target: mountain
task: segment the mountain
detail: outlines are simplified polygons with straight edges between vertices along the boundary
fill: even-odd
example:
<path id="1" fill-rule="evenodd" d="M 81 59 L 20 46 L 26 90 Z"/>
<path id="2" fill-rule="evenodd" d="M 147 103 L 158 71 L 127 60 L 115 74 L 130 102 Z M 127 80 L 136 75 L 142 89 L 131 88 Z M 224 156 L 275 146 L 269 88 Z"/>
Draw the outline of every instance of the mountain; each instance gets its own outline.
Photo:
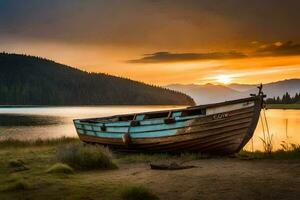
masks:
<path id="1" fill-rule="evenodd" d="M 286 93 L 287 91 L 291 96 L 295 96 L 296 93 L 300 92 L 300 79 L 290 79 L 288 80 L 284 80 L 276 82 L 274 82 L 266 84 L 263 85 L 263 90 L 264 92 L 267 96 L 267 98 L 271 98 L 279 96 L 282 97 L 282 95 Z M 247 92 L 253 93 L 258 90 L 256 89 L 252 89 Z"/>
<path id="2" fill-rule="evenodd" d="M 252 89 L 256 89 L 256 85 L 246 84 L 242 84 L 232 83 L 234 84 L 230 84 L 226 86 L 226 87 L 230 88 L 239 92 L 243 92 L 248 91 Z"/>
<path id="3" fill-rule="evenodd" d="M 212 103 L 221 102 L 225 100 L 229 100 L 237 98 L 240 98 L 242 94 L 241 93 L 237 91 L 222 85 L 215 85 L 211 84 L 201 85 L 192 84 L 186 85 L 177 84 L 174 84 L 166 86 L 166 88 L 181 92 L 187 94 L 193 98 L 197 105 L 198 104 L 205 104 Z"/>
<path id="4" fill-rule="evenodd" d="M 205 104 L 214 103 L 246 97 L 249 97 L 249 94 L 253 93 L 257 93 L 256 85 L 237 84 L 223 85 L 216 85 L 212 84 L 200 85 L 191 84 L 187 85 L 177 84 L 171 84 L 164 87 L 174 90 L 179 91 L 186 94 L 190 96 L 195 100 L 196 104 Z M 266 84 L 263 85 L 263 91 L 267 96 L 267 98 L 271 98 L 275 97 L 280 96 L 280 97 L 287 92 L 293 97 L 297 92 L 300 92 L 300 79 L 290 79 Z"/>
<path id="5" fill-rule="evenodd" d="M 14 54 L 0 53 L 0 105 L 105 105 L 183 105 L 190 105 L 194 104 L 193 100 L 188 96 L 179 92 L 155 86 L 148 85 L 143 83 L 109 75 L 100 73 L 89 73 L 49 60 L 37 57 Z"/>

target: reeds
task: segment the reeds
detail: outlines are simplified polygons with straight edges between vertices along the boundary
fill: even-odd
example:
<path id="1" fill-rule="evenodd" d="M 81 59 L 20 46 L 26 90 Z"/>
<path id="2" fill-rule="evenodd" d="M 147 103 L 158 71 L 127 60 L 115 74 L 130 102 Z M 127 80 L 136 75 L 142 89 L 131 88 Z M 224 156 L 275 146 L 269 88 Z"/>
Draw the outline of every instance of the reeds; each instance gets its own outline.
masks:
<path id="1" fill-rule="evenodd" d="M 261 140 L 263 144 L 264 152 L 268 154 L 271 154 L 273 150 L 273 135 L 271 135 L 266 138 L 265 139 L 260 137 Z"/>
<path id="2" fill-rule="evenodd" d="M 258 151 L 252 152 L 246 151 L 242 151 L 237 154 L 237 157 L 243 159 L 262 159 L 266 158 L 285 159 L 296 159 L 300 158 L 300 145 L 285 142 L 281 145 L 282 147 L 282 149 L 276 151 L 265 153 L 267 152 Z"/>
<path id="3" fill-rule="evenodd" d="M 273 149 L 273 136 L 274 135 L 270 134 L 269 127 L 265 111 L 265 109 L 263 109 L 262 112 L 264 115 L 265 116 L 260 115 L 260 119 L 262 126 L 263 134 L 263 138 L 260 137 L 260 138 L 263 143 L 264 152 L 268 154 L 271 154 Z"/>

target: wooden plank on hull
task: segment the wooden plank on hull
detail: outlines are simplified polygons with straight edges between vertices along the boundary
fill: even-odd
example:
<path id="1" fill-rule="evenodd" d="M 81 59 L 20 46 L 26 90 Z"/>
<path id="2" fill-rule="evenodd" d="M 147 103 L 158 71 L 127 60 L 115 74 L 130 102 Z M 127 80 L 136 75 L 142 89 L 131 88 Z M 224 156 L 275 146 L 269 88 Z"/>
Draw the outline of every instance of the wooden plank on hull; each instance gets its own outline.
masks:
<path id="1" fill-rule="evenodd" d="M 161 144 L 144 146 L 142 145 L 138 147 L 141 148 L 145 148 L 153 150 L 156 149 L 160 150 L 173 148 L 176 149 L 180 149 L 180 147 L 182 147 L 181 149 L 187 148 L 189 146 L 203 144 L 210 142 L 215 142 L 220 139 L 229 138 L 233 136 L 237 138 L 234 139 L 242 139 L 244 135 L 247 130 L 245 128 L 244 130 L 240 130 L 232 132 L 222 133 L 216 134 L 212 136 L 202 137 L 195 138 L 186 140 L 164 144 L 160 143 Z M 236 137 L 240 135 L 242 137 Z"/>

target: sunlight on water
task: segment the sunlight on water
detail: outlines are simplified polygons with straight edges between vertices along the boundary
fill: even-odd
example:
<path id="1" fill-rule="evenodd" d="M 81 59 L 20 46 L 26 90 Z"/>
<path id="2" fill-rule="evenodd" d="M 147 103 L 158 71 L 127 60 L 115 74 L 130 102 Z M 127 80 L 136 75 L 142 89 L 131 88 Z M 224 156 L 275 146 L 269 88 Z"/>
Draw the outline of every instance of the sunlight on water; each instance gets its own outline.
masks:
<path id="1" fill-rule="evenodd" d="M 142 112 L 175 108 L 170 106 L 93 106 L 83 106 L 81 107 L 44 107 L 22 108 L 0 108 L 0 139 L 13 138 L 24 140 L 42 138 L 54 138 L 64 136 L 77 137 L 72 121 L 73 119 L 80 118 L 87 118 L 107 116 L 120 114 Z M 291 144 L 291 143 L 300 144 L 300 110 L 267 110 L 266 114 L 269 127 L 273 140 L 274 150 L 281 148 L 281 143 L 284 141 Z M 264 138 L 262 128 L 261 121 L 259 121 L 252 140 L 245 146 L 245 150 L 263 150 L 262 142 L 261 138 Z"/>
<path id="2" fill-rule="evenodd" d="M 281 145 L 284 142 L 290 144 L 300 144 L 300 110 L 292 110 L 270 109 L 266 111 L 266 115 L 269 128 L 270 137 L 272 137 L 272 143 L 275 150 L 282 149 Z M 250 151 L 254 150 L 263 150 L 262 140 L 264 137 L 262 125 L 260 118 L 255 131 L 253 138 L 248 143 L 245 147 L 245 149 Z M 267 137 L 266 129 L 265 131 L 265 137 Z M 262 113 L 261 116 L 265 116 Z M 264 124 L 264 119 L 263 122 Z"/>

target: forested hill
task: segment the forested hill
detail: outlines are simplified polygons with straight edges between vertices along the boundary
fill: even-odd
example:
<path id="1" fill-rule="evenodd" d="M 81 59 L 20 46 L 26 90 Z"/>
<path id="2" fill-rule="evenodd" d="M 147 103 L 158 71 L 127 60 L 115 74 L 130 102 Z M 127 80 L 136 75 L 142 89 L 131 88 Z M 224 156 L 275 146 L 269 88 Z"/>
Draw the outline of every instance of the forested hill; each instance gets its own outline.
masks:
<path id="1" fill-rule="evenodd" d="M 191 105 L 195 102 L 188 96 L 179 92 L 145 84 L 139 82 L 100 73 L 89 73 L 45 59 L 36 57 L 14 54 L 0 53 L 0 105 Z"/>

